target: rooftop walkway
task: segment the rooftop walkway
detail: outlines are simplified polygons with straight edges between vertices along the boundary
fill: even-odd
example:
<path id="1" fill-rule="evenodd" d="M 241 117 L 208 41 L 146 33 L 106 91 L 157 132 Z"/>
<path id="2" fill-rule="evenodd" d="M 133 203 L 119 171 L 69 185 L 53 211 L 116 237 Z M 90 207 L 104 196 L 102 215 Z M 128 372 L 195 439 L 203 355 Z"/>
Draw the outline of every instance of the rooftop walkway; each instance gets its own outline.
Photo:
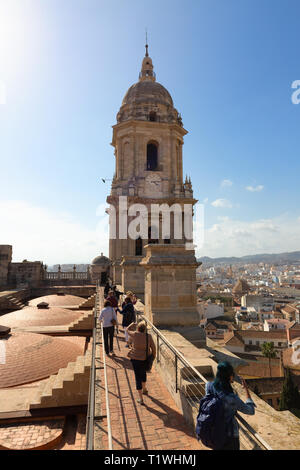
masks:
<path id="1" fill-rule="evenodd" d="M 124 332 L 122 327 L 119 327 L 119 332 L 114 339 L 114 348 L 115 356 L 106 356 L 107 375 L 109 394 L 109 401 L 111 420 L 111 428 L 114 450 L 199 450 L 204 449 L 195 438 L 192 430 L 186 423 L 182 415 L 154 367 L 147 377 L 147 387 L 150 395 L 144 397 L 145 406 L 137 403 L 138 395 L 135 386 L 135 380 L 131 362 L 127 355 L 129 350 L 125 346 Z M 104 450 L 108 449 L 107 421 L 105 417 L 97 426 L 101 432 L 97 434 L 101 440 L 100 448 Z M 106 414 L 105 408 L 104 373 L 101 369 L 102 376 L 98 392 L 103 406 L 101 413 Z M 102 342 L 100 348 L 100 358 L 102 362 Z"/>

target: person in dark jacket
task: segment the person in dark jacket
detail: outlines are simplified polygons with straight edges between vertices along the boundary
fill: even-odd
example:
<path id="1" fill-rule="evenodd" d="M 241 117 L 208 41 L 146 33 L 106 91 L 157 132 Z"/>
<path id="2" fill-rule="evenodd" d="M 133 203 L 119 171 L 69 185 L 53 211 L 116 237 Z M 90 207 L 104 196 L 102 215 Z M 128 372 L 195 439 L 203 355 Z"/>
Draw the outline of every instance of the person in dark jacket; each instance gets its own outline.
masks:
<path id="1" fill-rule="evenodd" d="M 242 379 L 242 383 L 246 396 L 246 400 L 244 403 L 234 391 L 231 385 L 234 380 L 234 370 L 231 364 L 225 361 L 218 364 L 216 377 L 213 382 L 207 382 L 205 387 L 206 389 L 206 394 L 212 393 L 212 394 L 217 395 L 222 399 L 224 406 L 226 428 L 227 430 L 227 438 L 223 448 L 218 450 L 240 450 L 239 431 L 238 423 L 235 417 L 236 413 L 239 411 L 245 414 L 251 415 L 255 415 L 255 406 L 256 406 L 251 398 L 247 385 L 244 379 Z"/>
<path id="2" fill-rule="evenodd" d="M 106 298 L 108 295 L 108 293 L 111 288 L 109 281 L 108 279 L 107 281 L 104 288 L 104 297 Z"/>
<path id="3" fill-rule="evenodd" d="M 118 307 L 117 311 L 122 315 L 123 315 L 122 325 L 124 328 L 125 336 L 125 340 L 127 344 L 126 347 L 130 347 L 128 342 L 129 338 L 128 336 L 127 327 L 132 323 L 136 321 L 136 317 L 133 304 L 132 303 L 130 297 L 126 297 L 124 302 L 122 306 L 122 310 L 121 311 Z"/>
<path id="4" fill-rule="evenodd" d="M 119 302 L 119 300 L 120 296 L 124 294 L 124 293 L 118 290 L 116 285 L 115 284 L 112 288 L 113 292 L 114 292 L 114 296 L 115 296 L 118 302 Z"/>

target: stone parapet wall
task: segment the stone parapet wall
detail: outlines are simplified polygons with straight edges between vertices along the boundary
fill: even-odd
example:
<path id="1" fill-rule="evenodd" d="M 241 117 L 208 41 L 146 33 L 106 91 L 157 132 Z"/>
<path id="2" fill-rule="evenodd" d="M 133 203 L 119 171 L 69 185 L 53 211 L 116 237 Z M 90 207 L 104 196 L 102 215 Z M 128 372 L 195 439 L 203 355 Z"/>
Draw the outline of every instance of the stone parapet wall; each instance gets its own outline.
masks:
<path id="1" fill-rule="evenodd" d="M 48 286 L 36 288 L 31 288 L 31 297 L 33 298 L 40 297 L 48 295 L 57 294 L 58 292 L 62 292 L 67 295 L 76 295 L 82 297 L 87 298 L 95 294 L 96 286 L 91 285 L 85 286 L 77 286 L 72 285 L 70 286 L 58 285 L 53 286 Z"/>

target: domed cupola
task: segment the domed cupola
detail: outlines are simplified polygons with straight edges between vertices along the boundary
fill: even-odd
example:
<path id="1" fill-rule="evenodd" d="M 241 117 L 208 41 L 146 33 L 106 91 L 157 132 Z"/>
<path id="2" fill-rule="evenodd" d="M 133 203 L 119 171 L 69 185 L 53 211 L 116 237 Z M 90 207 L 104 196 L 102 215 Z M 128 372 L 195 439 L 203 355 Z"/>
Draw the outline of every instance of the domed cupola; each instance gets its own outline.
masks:
<path id="1" fill-rule="evenodd" d="M 130 120 L 141 120 L 145 121 L 175 123 L 182 126 L 181 116 L 174 107 L 172 97 L 165 87 L 156 81 L 156 77 L 152 60 L 149 56 L 148 51 L 148 46 L 146 43 L 146 53 L 142 63 L 141 71 L 139 75 L 139 81 L 131 86 L 125 95 L 119 112 L 117 115 L 117 122 L 119 123 Z"/>

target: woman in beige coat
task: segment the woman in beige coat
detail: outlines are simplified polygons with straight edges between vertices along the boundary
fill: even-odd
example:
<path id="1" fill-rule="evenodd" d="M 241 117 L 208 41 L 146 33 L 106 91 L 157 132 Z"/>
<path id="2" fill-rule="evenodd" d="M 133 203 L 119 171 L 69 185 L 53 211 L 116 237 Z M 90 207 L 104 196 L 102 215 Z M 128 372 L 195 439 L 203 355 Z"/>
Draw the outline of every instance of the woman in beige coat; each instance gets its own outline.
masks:
<path id="1" fill-rule="evenodd" d="M 145 322 L 141 322 L 137 325 L 136 323 L 132 323 L 128 326 L 127 330 L 129 337 L 129 342 L 132 346 L 128 354 L 128 356 L 131 360 L 133 368 L 135 375 L 136 384 L 136 388 L 139 394 L 138 404 L 144 404 L 143 398 L 143 394 L 147 395 L 148 391 L 146 388 L 146 382 L 147 378 L 146 371 L 146 358 L 152 353 L 154 360 L 156 355 L 156 348 L 153 340 L 151 335 L 147 333 L 147 328 Z M 146 334 L 148 337 L 148 350 L 146 355 L 146 345 L 147 341 Z"/>

